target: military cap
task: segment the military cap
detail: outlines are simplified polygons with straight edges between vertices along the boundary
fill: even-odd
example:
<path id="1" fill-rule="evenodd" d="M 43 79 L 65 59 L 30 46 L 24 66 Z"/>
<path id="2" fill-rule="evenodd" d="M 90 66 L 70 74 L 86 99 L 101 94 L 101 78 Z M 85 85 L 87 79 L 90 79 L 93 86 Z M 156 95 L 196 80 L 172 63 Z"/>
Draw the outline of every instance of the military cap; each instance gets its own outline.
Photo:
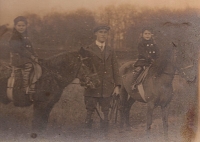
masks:
<path id="1" fill-rule="evenodd" d="M 109 29 L 110 31 L 110 28 L 107 24 L 103 23 L 99 23 L 101 24 L 97 24 L 94 28 L 94 33 L 98 31 L 99 30 L 104 29 L 108 31 Z"/>

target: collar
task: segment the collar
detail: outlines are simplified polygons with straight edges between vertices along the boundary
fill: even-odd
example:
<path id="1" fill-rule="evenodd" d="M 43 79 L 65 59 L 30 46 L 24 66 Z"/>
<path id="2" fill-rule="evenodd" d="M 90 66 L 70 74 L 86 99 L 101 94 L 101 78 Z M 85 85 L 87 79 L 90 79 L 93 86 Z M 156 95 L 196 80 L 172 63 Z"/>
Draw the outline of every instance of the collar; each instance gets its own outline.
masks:
<path id="1" fill-rule="evenodd" d="M 96 40 L 96 45 L 99 47 L 103 47 L 104 49 L 105 45 L 105 42 L 102 43 Z"/>
<path id="2" fill-rule="evenodd" d="M 95 54 L 96 55 L 101 59 L 104 60 L 104 59 L 107 60 L 109 56 L 110 56 L 112 51 L 111 47 L 105 44 L 105 45 L 104 49 L 105 47 L 104 51 L 106 51 L 102 54 L 102 52 L 100 52 L 100 49 L 96 43 L 97 42 L 93 42 L 88 48 L 88 50 Z M 105 58 L 103 55 L 103 54 L 105 54 Z"/>

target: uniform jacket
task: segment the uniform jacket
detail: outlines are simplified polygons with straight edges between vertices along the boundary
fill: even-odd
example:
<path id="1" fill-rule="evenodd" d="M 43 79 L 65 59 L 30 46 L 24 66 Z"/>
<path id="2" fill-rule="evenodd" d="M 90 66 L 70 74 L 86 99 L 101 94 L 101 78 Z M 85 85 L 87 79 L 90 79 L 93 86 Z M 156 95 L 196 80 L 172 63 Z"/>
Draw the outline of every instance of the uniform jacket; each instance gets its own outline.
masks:
<path id="1" fill-rule="evenodd" d="M 143 40 L 139 43 L 138 48 L 138 59 L 135 64 L 135 66 L 149 66 L 151 64 L 152 60 L 153 58 L 154 60 L 158 58 L 159 54 L 159 50 L 155 43 L 151 40 L 147 41 L 148 40 Z"/>
<path id="2" fill-rule="evenodd" d="M 20 66 L 30 62 L 32 62 L 31 55 L 37 57 L 37 55 L 34 50 L 28 36 L 26 35 L 28 34 L 23 35 L 18 32 L 14 29 L 13 34 L 9 42 L 10 46 L 11 58 L 11 64 L 14 66 Z"/>
<path id="3" fill-rule="evenodd" d="M 115 52 L 110 46 L 105 45 L 105 47 L 103 51 L 102 52 L 96 44 L 97 43 L 94 43 L 92 44 L 85 49 L 88 50 L 93 53 L 93 55 L 92 57 L 95 64 L 94 64 L 98 74 L 100 78 L 101 84 L 97 89 L 92 89 L 88 88 L 86 89 L 84 94 L 85 96 L 98 97 L 110 97 L 114 89 L 114 87 L 121 84 L 121 79 L 119 73 L 119 69 L 117 60 Z"/>

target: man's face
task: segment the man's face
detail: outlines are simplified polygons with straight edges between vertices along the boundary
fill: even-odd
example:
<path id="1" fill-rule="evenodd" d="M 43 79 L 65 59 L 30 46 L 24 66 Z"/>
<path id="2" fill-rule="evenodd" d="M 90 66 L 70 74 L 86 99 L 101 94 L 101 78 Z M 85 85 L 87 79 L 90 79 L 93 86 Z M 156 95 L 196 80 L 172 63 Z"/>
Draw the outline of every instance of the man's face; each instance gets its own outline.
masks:
<path id="1" fill-rule="evenodd" d="M 15 29 L 20 33 L 24 33 L 27 27 L 27 26 L 23 21 L 19 21 L 15 26 Z"/>
<path id="2" fill-rule="evenodd" d="M 98 41 L 102 43 L 106 41 L 108 36 L 108 31 L 105 29 L 102 29 L 98 30 L 95 34 L 97 38 L 96 37 L 97 41 Z"/>
<path id="3" fill-rule="evenodd" d="M 146 30 L 143 32 L 143 38 L 146 40 L 150 40 L 152 36 L 152 33 L 150 31 Z"/>

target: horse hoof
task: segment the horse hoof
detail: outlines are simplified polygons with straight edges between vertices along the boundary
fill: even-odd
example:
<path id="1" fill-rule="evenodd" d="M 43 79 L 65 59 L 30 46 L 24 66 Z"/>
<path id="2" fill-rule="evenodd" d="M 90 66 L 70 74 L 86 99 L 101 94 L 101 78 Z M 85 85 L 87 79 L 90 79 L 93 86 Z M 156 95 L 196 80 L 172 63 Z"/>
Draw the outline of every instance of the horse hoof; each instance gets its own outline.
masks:
<path id="1" fill-rule="evenodd" d="M 32 133 L 31 136 L 31 138 L 36 138 L 37 136 L 37 134 L 36 133 Z"/>

